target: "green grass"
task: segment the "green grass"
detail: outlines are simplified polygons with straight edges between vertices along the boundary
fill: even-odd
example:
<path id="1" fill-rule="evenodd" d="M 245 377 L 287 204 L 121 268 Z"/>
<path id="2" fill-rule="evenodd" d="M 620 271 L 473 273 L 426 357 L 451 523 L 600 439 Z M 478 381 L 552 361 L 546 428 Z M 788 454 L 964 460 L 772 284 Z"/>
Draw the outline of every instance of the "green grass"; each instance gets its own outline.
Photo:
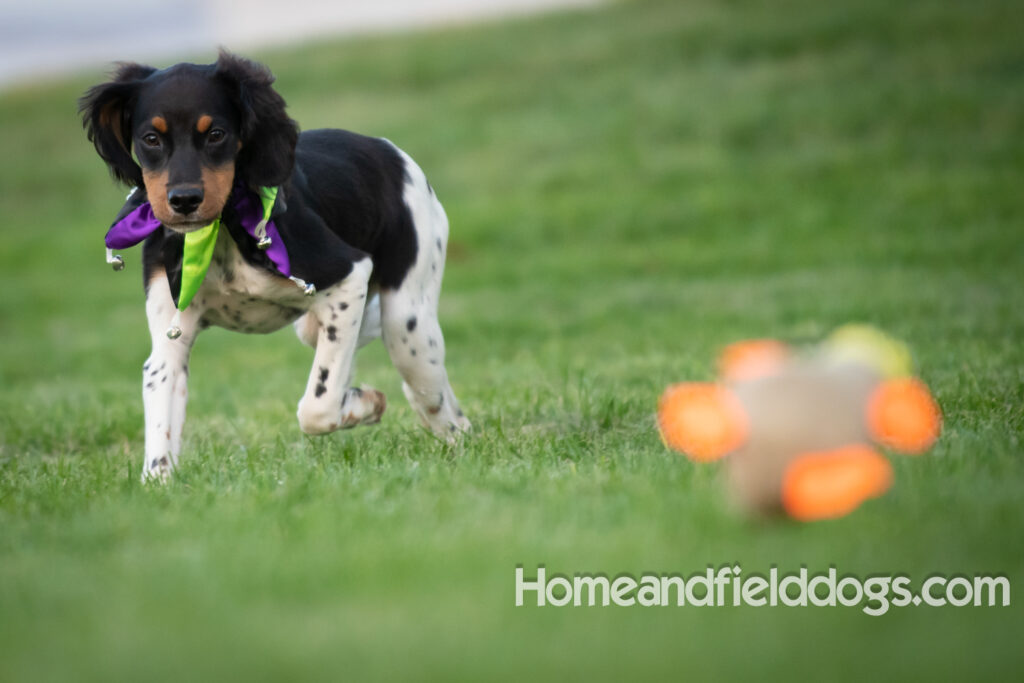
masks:
<path id="1" fill-rule="evenodd" d="M 441 310 L 453 382 L 476 431 L 459 449 L 447 449 L 420 431 L 379 344 L 359 355 L 360 380 L 381 388 L 392 400 L 382 425 L 317 439 L 303 437 L 293 417 L 312 355 L 288 330 L 264 338 L 208 332 L 194 351 L 183 467 L 168 487 L 138 484 L 143 438 L 139 369 L 148 352 L 136 250 L 119 276 L 102 261 L 102 236 L 125 192 L 113 186 L 75 119 L 75 99 L 100 73 L 0 95 L 0 673 L 0 680 L 534 679 L 737 678 L 848 680 L 1017 679 L 1023 662 L 1021 600 L 1004 609 L 905 608 L 874 619 L 853 608 L 514 608 L 514 566 L 562 572 L 692 572 L 734 561 L 752 571 L 838 568 L 853 573 L 1005 573 L 1024 591 L 1024 227 L 1024 53 L 1018 2 L 680 2 L 663 0 L 480 26 L 319 44 L 255 55 L 271 64 L 294 116 L 305 127 L 340 126 L 393 139 L 421 163 L 447 207 L 453 236 Z M 730 509 L 718 470 L 665 452 L 652 426 L 654 398 L 671 381 L 710 378 L 715 349 L 738 338 L 771 335 L 802 343 L 850 320 L 871 322 L 906 340 L 946 412 L 945 434 L 928 457 L 894 459 L 896 484 L 889 494 L 839 521 L 806 525 L 750 522 Z"/>

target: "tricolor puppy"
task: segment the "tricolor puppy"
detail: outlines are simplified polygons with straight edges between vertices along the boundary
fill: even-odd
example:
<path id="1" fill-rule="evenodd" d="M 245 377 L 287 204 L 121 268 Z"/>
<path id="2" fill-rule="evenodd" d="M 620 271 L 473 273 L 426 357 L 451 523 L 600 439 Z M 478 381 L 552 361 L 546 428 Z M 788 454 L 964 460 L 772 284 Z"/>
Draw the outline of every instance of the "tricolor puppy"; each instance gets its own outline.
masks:
<path id="1" fill-rule="evenodd" d="M 268 333 L 292 322 L 301 341 L 315 348 L 315 359 L 298 411 L 299 426 L 309 435 L 378 422 L 385 408 L 385 396 L 370 387 L 352 387 L 353 358 L 357 348 L 380 336 L 403 380 L 404 393 L 428 429 L 449 441 L 470 428 L 450 386 L 444 364 L 445 348 L 437 314 L 448 233 L 447 216 L 420 168 L 390 141 L 332 129 L 299 132 L 266 67 L 224 52 L 214 65 L 179 64 L 163 70 L 123 63 L 110 82 L 91 88 L 79 103 L 88 135 L 115 178 L 135 188 L 107 236 L 108 259 L 118 270 L 122 262 L 108 248 L 122 249 L 143 240 L 144 282 L 152 351 L 143 368 L 145 451 L 143 479 L 167 477 L 177 464 L 185 415 L 189 353 L 200 331 L 212 325 L 248 333 Z"/>

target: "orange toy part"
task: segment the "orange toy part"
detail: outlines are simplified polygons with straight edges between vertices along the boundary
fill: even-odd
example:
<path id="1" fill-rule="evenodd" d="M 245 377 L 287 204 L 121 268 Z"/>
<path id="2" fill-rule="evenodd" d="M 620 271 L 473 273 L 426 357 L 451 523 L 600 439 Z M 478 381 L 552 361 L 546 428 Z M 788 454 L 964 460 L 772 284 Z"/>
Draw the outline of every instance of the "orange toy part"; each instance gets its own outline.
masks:
<path id="1" fill-rule="evenodd" d="M 695 461 L 708 462 L 717 459 L 742 445 L 748 432 L 747 418 L 740 402 L 732 392 L 720 385 L 708 383 L 680 383 L 668 387 L 659 399 L 658 408 L 658 424 L 660 433 L 667 446 L 684 453 Z"/>
<path id="2" fill-rule="evenodd" d="M 719 373 L 724 381 L 748 381 L 773 374 L 778 371 L 789 357 L 790 351 L 787 345 L 779 341 L 771 339 L 752 339 L 733 343 L 726 346 L 719 355 L 718 363 Z"/>
<path id="3" fill-rule="evenodd" d="M 929 449 L 937 439 L 941 429 L 941 411 L 924 382 L 911 377 L 903 377 L 882 382 L 869 399 L 867 415 L 868 426 L 873 439 L 885 446 L 904 453 L 919 454 Z"/>
<path id="4" fill-rule="evenodd" d="M 783 478 L 782 493 L 782 504 L 788 515 L 800 521 L 809 521 L 839 518 L 851 512 L 867 499 L 880 496 L 890 488 L 893 476 L 891 466 L 886 458 L 867 446 L 858 444 L 829 451 L 809 453 L 802 455 L 789 464 Z"/>

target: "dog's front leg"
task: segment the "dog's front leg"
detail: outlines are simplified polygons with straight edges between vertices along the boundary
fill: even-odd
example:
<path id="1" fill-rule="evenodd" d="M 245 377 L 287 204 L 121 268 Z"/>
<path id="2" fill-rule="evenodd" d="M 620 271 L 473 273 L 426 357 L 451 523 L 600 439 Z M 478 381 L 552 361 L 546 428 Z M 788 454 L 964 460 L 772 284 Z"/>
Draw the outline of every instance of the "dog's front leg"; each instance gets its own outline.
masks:
<path id="1" fill-rule="evenodd" d="M 152 344 L 151 354 L 143 366 L 143 392 L 145 423 L 145 457 L 142 469 L 142 480 L 166 480 L 176 466 L 181 446 L 181 436 L 185 417 L 189 353 L 199 331 L 200 308 L 194 305 L 181 314 L 182 335 L 173 341 L 167 337 L 167 330 L 176 311 L 165 274 L 161 273 L 151 279 L 147 288 L 146 311 Z"/>
<path id="2" fill-rule="evenodd" d="M 372 263 L 368 257 L 354 263 L 352 272 L 340 283 L 317 294 L 310 311 L 318 323 L 315 358 L 304 395 L 299 403 L 297 415 L 302 432 L 312 435 L 325 434 L 336 430 L 379 421 L 386 404 L 383 394 L 373 389 L 349 388 L 353 359 L 356 348 L 365 305 Z"/>

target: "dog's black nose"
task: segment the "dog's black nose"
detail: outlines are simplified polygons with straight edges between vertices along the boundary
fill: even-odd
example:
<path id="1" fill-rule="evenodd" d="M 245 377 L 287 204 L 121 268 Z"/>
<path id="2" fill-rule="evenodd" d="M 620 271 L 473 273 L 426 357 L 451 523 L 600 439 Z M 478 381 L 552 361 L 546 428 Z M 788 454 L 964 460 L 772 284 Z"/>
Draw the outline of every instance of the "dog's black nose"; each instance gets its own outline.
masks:
<path id="1" fill-rule="evenodd" d="M 195 211 L 203 200 L 204 194 L 202 188 L 194 187 L 184 187 L 169 190 L 167 194 L 168 202 L 175 212 L 181 214 L 186 215 Z"/>

